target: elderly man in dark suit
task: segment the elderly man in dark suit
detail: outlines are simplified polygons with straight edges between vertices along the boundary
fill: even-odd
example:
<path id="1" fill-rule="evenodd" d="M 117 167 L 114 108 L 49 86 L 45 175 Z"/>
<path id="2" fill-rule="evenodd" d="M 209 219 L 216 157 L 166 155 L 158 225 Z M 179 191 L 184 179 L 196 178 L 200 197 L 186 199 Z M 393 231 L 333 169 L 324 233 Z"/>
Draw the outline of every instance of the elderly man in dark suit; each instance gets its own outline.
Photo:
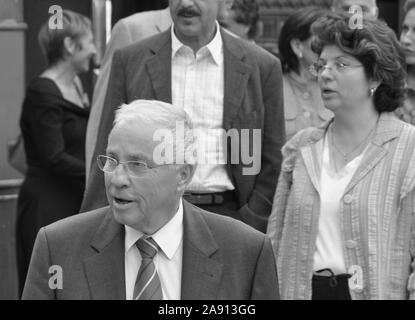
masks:
<path id="1" fill-rule="evenodd" d="M 219 10 L 230 0 L 170 0 L 169 5 L 173 22 L 172 29 L 117 51 L 114 55 L 106 99 L 100 123 L 94 158 L 105 150 L 106 142 L 114 117 L 114 109 L 121 104 L 130 102 L 135 99 L 155 99 L 171 103 L 176 107 L 183 107 L 200 131 L 199 141 L 206 146 L 204 154 L 208 161 L 200 165 L 186 191 L 185 198 L 201 208 L 241 220 L 259 230 L 265 232 L 281 164 L 281 147 L 285 141 L 281 68 L 280 61 L 258 46 L 236 38 L 223 31 L 216 20 Z M 106 204 L 103 179 L 97 167 L 93 162 L 81 211 L 91 210 Z M 227 139 L 227 143 L 218 143 L 222 137 L 219 129 L 223 129 L 235 139 Z"/>
<path id="2" fill-rule="evenodd" d="M 192 155 L 194 136 L 190 119 L 182 109 L 160 101 L 137 100 L 128 105 L 123 105 L 116 113 L 114 125 L 109 136 L 106 152 L 98 157 L 99 168 L 104 172 L 107 196 L 110 206 L 74 216 L 42 228 L 38 234 L 23 294 L 23 299 L 135 299 L 140 300 L 169 299 L 279 299 L 276 267 L 269 239 L 263 234 L 236 220 L 204 211 L 181 199 L 198 165 Z M 160 165 L 159 143 L 155 138 L 160 132 L 170 132 L 176 156 L 182 152 L 182 156 L 166 158 Z M 183 135 L 175 135 L 179 125 L 182 129 Z"/>

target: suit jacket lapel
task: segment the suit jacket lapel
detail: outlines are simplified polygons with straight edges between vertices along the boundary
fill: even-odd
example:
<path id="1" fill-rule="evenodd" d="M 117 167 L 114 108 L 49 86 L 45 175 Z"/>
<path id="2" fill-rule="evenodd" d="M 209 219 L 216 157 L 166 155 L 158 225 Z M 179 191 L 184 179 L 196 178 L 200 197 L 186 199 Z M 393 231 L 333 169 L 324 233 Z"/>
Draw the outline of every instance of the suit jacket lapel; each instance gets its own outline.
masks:
<path id="1" fill-rule="evenodd" d="M 171 54 L 172 50 L 171 45 L 171 31 L 169 28 L 167 31 L 163 32 L 161 37 L 157 43 L 150 49 L 153 55 L 146 63 L 146 68 L 152 83 L 155 95 L 154 99 L 170 103 L 172 102 L 171 81 Z"/>
<path id="2" fill-rule="evenodd" d="M 197 208 L 183 200 L 184 210 L 183 259 L 182 270 L 182 281 L 181 298 L 184 300 L 209 300 L 216 299 L 222 274 L 223 264 L 212 258 L 212 255 L 216 253 L 218 249 L 217 244 L 212 235 L 208 226 Z"/>
<path id="3" fill-rule="evenodd" d="M 245 51 L 236 39 L 221 29 L 221 33 L 223 41 L 224 63 L 224 106 L 223 125 L 226 131 L 232 127 L 232 120 L 237 115 L 238 111 L 241 106 L 243 97 L 246 92 L 246 89 L 251 69 L 243 60 L 245 56 Z"/>
<path id="4" fill-rule="evenodd" d="M 97 253 L 85 259 L 84 264 L 85 271 L 90 290 L 91 298 L 95 300 L 106 299 L 110 299 L 125 300 L 125 278 L 124 255 L 124 228 L 113 219 L 112 211 L 108 210 L 102 223 L 95 235 L 90 245 Z"/>

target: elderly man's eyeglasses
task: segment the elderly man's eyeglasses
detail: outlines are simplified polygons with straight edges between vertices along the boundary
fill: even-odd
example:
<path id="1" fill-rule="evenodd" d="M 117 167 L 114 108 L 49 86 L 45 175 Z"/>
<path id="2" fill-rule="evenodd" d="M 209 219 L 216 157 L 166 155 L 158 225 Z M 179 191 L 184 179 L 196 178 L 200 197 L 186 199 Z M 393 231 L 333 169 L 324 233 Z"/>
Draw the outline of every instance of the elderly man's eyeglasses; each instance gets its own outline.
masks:
<path id="1" fill-rule="evenodd" d="M 119 164 L 123 164 L 125 167 L 129 175 L 134 176 L 139 176 L 147 172 L 153 168 L 149 167 L 146 163 L 139 161 L 131 161 L 121 162 L 111 157 L 103 155 L 99 155 L 97 158 L 98 167 L 104 172 L 108 173 L 112 173 L 115 171 Z"/>
<path id="2" fill-rule="evenodd" d="M 334 61 L 331 67 L 328 63 L 321 60 L 316 62 L 311 65 L 309 69 L 312 74 L 317 77 L 318 76 L 325 70 L 331 68 L 329 69 L 333 70 L 338 73 L 343 73 L 349 69 L 352 68 L 363 67 L 363 65 L 361 64 L 354 65 L 348 64 L 344 62 L 338 61 Z"/>

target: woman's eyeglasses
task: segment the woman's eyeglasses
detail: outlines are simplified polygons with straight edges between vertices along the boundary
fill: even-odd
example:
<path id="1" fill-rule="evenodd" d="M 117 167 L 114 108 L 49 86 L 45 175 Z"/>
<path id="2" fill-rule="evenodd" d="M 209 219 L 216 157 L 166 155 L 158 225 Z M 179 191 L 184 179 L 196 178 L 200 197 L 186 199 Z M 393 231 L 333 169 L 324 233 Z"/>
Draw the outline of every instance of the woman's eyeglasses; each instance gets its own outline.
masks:
<path id="1" fill-rule="evenodd" d="M 316 62 L 311 65 L 309 69 L 311 73 L 315 76 L 320 76 L 323 71 L 327 69 L 333 70 L 338 73 L 343 73 L 349 69 L 359 67 L 363 67 L 362 63 L 357 65 L 352 65 L 339 61 L 334 61 L 330 67 L 328 63 L 321 60 Z"/>

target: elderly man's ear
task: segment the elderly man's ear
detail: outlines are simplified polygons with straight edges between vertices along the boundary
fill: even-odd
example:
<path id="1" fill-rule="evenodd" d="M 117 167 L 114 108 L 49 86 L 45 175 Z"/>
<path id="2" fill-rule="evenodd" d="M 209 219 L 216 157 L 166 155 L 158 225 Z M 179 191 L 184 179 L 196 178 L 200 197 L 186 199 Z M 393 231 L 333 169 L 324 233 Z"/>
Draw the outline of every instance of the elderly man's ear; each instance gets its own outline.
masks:
<path id="1" fill-rule="evenodd" d="M 177 173 L 178 177 L 177 190 L 179 194 L 182 194 L 185 190 L 188 184 L 189 184 L 193 177 L 196 167 L 197 166 L 189 164 L 185 164 L 177 167 Z"/>

